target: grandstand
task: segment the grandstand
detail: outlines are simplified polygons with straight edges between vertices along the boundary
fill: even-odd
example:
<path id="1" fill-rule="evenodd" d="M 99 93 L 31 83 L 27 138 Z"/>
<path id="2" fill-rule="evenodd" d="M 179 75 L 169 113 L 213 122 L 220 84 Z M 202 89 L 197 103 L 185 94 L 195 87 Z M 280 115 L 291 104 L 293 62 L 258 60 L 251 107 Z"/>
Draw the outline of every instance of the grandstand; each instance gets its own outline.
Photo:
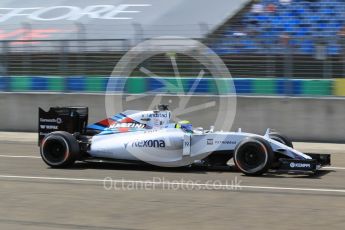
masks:
<path id="1" fill-rule="evenodd" d="M 345 10 L 345 2 L 342 0 L 320 0 L 316 1 L 296 0 L 289 1 L 271 0 L 264 0 L 260 1 L 254 1 L 246 10 L 236 17 L 236 22 L 232 19 L 227 22 L 222 34 L 214 47 L 219 54 L 258 53 L 264 54 L 268 52 L 278 54 L 283 54 L 289 46 L 294 54 L 309 55 L 314 55 L 318 45 L 325 45 L 327 55 L 340 55 L 342 50 L 341 36 L 345 36 L 344 32 L 345 20 L 344 14 Z"/>

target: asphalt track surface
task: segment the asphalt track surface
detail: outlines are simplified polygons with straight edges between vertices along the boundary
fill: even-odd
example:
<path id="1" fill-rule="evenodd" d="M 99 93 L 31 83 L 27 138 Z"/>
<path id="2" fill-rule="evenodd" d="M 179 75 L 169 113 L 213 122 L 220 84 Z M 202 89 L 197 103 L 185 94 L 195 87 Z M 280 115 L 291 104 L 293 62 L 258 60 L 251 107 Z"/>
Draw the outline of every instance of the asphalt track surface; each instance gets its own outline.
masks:
<path id="1" fill-rule="evenodd" d="M 344 229 L 345 215 L 345 144 L 318 144 L 294 143 L 302 151 L 332 153 L 332 167 L 324 169 L 316 176 L 300 175 L 268 174 L 261 177 L 247 177 L 238 172 L 226 170 L 214 170 L 206 171 L 194 168 L 164 169 L 148 166 L 109 164 L 78 164 L 72 169 L 52 169 L 46 166 L 39 157 L 38 148 L 35 142 L 36 134 L 0 133 L 0 229 L 201 229 Z"/>

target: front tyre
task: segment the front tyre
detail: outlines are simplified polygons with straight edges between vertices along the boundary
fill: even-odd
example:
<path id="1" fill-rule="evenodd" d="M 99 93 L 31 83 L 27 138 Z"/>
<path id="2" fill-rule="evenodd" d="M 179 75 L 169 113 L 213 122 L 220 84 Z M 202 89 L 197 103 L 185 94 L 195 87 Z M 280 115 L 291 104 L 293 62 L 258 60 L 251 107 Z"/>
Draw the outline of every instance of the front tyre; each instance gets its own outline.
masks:
<path id="1" fill-rule="evenodd" d="M 58 132 L 53 132 L 45 136 L 40 146 L 40 153 L 43 160 L 46 164 L 52 167 L 56 168 L 60 168 L 69 167 L 73 165 L 75 161 L 79 158 L 80 152 L 79 145 L 76 139 L 72 134 L 62 131 L 56 131 Z"/>
<path id="2" fill-rule="evenodd" d="M 240 171 L 242 171 L 245 175 L 254 176 L 260 175 L 266 172 L 271 167 L 273 160 L 273 151 L 271 147 L 267 141 L 262 138 L 258 137 L 250 137 L 241 141 L 237 146 L 234 152 L 234 160 L 235 164 Z"/>
<path id="3" fill-rule="evenodd" d="M 276 132 L 271 132 L 273 133 L 269 133 L 269 137 L 274 140 L 279 142 L 289 147 L 293 148 L 293 146 L 292 142 L 289 138 L 285 136 L 280 133 Z"/>

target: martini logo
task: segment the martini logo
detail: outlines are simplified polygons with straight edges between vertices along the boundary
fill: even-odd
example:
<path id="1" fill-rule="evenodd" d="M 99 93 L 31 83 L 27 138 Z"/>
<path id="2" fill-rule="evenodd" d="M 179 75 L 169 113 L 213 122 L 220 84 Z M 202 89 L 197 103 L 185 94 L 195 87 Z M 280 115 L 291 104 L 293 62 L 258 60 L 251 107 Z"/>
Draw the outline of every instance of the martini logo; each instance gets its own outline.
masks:
<path id="1" fill-rule="evenodd" d="M 132 147 L 138 147 L 143 148 L 147 147 L 158 148 L 164 148 L 166 145 L 164 140 L 142 140 L 140 141 L 136 141 L 132 143 Z"/>
<path id="2" fill-rule="evenodd" d="M 135 123 L 117 123 L 112 125 L 111 126 L 110 124 L 109 129 L 120 128 L 145 128 L 146 126 L 145 124 Z"/>

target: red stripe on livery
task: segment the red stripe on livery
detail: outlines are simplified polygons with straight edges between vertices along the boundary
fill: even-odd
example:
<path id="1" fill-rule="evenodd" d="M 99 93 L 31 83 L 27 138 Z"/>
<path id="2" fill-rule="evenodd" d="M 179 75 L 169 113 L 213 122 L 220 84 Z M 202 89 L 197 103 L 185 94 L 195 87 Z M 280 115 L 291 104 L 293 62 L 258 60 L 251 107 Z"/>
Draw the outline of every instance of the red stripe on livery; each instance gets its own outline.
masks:
<path id="1" fill-rule="evenodd" d="M 110 119 L 105 119 L 101 121 L 96 124 L 107 127 L 111 125 L 116 124 L 116 122 Z"/>
<path id="2" fill-rule="evenodd" d="M 129 130 L 129 128 L 118 128 L 119 132 L 128 132 Z"/>
<path id="3" fill-rule="evenodd" d="M 121 122 L 122 123 L 131 123 L 135 122 L 132 118 L 126 117 L 122 119 Z"/>

